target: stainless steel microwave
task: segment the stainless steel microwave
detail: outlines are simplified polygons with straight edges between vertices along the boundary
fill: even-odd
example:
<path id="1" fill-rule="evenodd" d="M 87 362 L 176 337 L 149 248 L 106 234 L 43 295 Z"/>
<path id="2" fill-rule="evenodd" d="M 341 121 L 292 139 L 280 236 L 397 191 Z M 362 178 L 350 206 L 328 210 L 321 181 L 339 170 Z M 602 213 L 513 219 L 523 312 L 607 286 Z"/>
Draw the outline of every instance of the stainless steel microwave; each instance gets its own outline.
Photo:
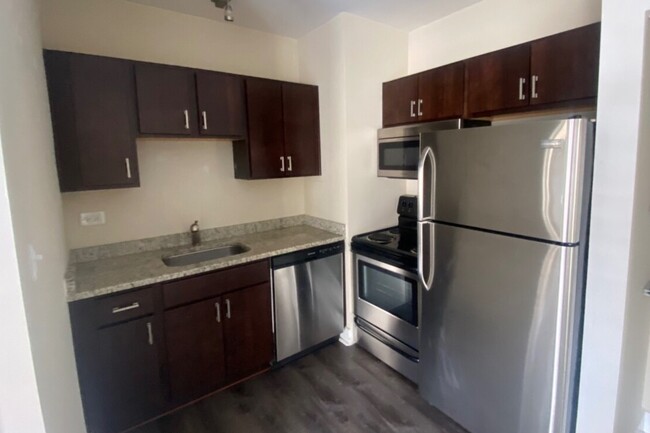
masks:
<path id="1" fill-rule="evenodd" d="M 378 130 L 378 177 L 409 179 L 417 179 L 420 148 L 420 134 L 442 130 L 459 129 L 468 127 L 485 126 L 491 125 L 488 121 L 456 119 L 443 121 L 433 122 L 385 128 Z"/>

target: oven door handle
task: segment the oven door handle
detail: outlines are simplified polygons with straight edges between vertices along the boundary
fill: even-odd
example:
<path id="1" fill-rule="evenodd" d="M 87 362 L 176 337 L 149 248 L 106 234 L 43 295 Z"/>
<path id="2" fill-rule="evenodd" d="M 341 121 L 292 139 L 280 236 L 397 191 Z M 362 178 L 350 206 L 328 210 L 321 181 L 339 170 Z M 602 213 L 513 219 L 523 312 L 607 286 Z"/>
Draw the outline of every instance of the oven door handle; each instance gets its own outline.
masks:
<path id="1" fill-rule="evenodd" d="M 415 363 L 419 363 L 419 359 L 413 356 L 402 350 L 391 342 L 391 341 L 382 335 L 371 329 L 367 327 L 362 323 L 358 317 L 355 317 L 355 322 L 358 327 L 371 336 L 387 346 L 404 357 Z"/>

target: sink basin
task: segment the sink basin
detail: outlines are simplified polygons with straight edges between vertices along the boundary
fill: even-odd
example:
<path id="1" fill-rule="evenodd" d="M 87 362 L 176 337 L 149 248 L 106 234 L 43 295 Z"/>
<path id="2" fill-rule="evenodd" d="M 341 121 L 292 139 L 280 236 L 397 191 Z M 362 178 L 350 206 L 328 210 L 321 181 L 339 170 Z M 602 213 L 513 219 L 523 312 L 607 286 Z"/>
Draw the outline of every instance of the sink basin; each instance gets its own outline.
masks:
<path id="1" fill-rule="evenodd" d="M 242 244 L 232 244 L 228 245 L 224 245 L 213 248 L 183 253 L 162 257 L 162 260 L 166 266 L 172 267 L 179 266 L 184 266 L 197 263 L 236 255 L 244 253 L 250 250 L 250 248 Z"/>

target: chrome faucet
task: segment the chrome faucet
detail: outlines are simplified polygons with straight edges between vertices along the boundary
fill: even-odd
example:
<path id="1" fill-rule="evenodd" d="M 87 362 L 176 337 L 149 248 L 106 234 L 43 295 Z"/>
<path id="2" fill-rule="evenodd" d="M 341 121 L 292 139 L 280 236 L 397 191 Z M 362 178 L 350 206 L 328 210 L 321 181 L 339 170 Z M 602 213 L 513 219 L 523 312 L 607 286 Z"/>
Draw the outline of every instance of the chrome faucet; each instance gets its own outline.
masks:
<path id="1" fill-rule="evenodd" d="M 190 227 L 191 238 L 192 242 L 192 246 L 196 246 L 200 245 L 201 241 L 200 231 L 197 219 Z"/>

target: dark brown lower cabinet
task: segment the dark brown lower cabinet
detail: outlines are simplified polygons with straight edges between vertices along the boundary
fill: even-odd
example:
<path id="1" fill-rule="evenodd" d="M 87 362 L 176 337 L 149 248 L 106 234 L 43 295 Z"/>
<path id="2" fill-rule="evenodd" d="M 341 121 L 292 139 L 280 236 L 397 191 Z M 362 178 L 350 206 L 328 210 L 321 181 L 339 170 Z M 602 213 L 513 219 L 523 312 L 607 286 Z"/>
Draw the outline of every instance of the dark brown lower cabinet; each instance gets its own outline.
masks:
<path id="1" fill-rule="evenodd" d="M 158 287 L 145 287 L 125 293 L 74 302 L 69 305 L 79 380 L 88 433 L 116 433 L 152 418 L 164 411 L 166 407 L 164 395 L 162 335 L 161 316 L 154 311 L 154 296 Z"/>
<path id="2" fill-rule="evenodd" d="M 120 431 L 156 416 L 164 407 L 160 367 L 161 363 L 153 333 L 154 322 L 152 316 L 139 319 L 98 330 L 96 336 L 96 373 L 91 380 L 95 385 L 89 391 L 92 395 L 87 396 L 95 403 L 91 405 L 97 409 L 91 422 L 94 427 L 90 433 L 113 432 Z"/>
<path id="3" fill-rule="evenodd" d="M 226 310 L 225 331 L 226 363 L 227 378 L 230 383 L 255 373 L 268 367 L 273 359 L 273 337 L 272 326 L 271 293 L 270 285 L 267 283 L 230 293 L 223 297 Z"/>
<path id="4" fill-rule="evenodd" d="M 269 261 L 261 261 L 126 292 L 74 302 L 69 305 L 79 379 L 88 433 L 118 433 L 268 368 L 274 358 Z"/>
<path id="5" fill-rule="evenodd" d="M 165 325 L 165 334 L 167 346 L 170 393 L 173 401 L 179 403 L 185 403 L 217 389 L 225 383 L 225 359 L 223 339 L 223 327 L 220 309 L 220 298 L 215 298 L 166 311 L 164 315 Z"/>
<path id="6" fill-rule="evenodd" d="M 237 381 L 269 367 L 273 357 L 273 344 L 271 308 L 271 292 L 269 283 L 259 285 L 234 291 L 218 297 L 165 311 L 165 331 L 168 355 L 168 367 L 171 396 L 174 403 L 182 404 L 214 391 L 223 385 Z"/>

